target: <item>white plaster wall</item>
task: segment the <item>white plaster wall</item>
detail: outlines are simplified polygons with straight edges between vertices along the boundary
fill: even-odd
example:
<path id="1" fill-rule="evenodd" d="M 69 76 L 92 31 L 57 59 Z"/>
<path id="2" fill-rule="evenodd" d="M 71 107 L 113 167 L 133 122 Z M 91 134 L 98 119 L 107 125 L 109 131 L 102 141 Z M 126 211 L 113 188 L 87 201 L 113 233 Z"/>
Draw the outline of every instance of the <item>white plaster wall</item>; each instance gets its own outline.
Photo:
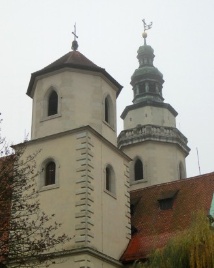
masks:
<path id="1" fill-rule="evenodd" d="M 56 163 L 58 185 L 60 187 L 55 187 L 47 186 L 45 190 L 40 189 L 41 186 L 42 174 L 36 177 L 37 190 L 43 190 L 40 193 L 40 199 L 41 209 L 47 213 L 48 215 L 55 214 L 55 220 L 58 222 L 63 224 L 63 228 L 59 230 L 60 235 L 64 233 L 71 237 L 75 236 L 75 167 L 75 144 L 73 135 L 69 135 L 62 138 L 57 138 L 52 140 L 48 140 L 32 143 L 28 145 L 25 151 L 25 156 L 32 154 L 38 150 L 42 150 L 35 159 L 36 161 L 36 170 L 41 172 L 41 164 L 47 159 L 51 157 L 52 159 L 57 160 Z M 64 249 L 69 249 L 75 246 L 73 238 L 69 243 L 65 245 Z"/>
<path id="2" fill-rule="evenodd" d="M 81 126 L 89 125 L 114 144 L 116 144 L 116 88 L 100 75 L 94 72 L 84 71 L 72 69 L 65 69 L 67 70 L 62 70 L 57 73 L 52 73 L 44 77 L 40 77 L 36 84 L 33 99 L 32 131 L 32 139 L 35 139 L 53 134 L 77 128 Z M 49 117 L 46 116 L 47 104 L 45 100 L 46 93 L 50 87 L 55 88 L 58 93 L 59 99 L 59 110 L 58 115 L 54 115 Z M 110 126 L 104 122 L 104 98 L 108 93 L 112 99 L 114 118 L 112 126 Z"/>
<path id="3" fill-rule="evenodd" d="M 55 268 L 114 268 L 123 267 L 122 264 L 118 264 L 111 262 L 106 261 L 95 257 L 88 254 L 78 254 L 78 256 L 69 256 L 58 261 L 58 263 L 57 263 L 48 267 Z"/>
<path id="4" fill-rule="evenodd" d="M 54 186 L 43 187 L 40 192 L 41 208 L 48 214 L 56 214 L 56 221 L 62 223 L 62 227 L 58 233 L 64 233 L 73 238 L 70 242 L 63 246 L 64 249 L 71 250 L 75 248 L 90 247 L 114 259 L 119 260 L 129 241 L 130 234 L 129 195 L 129 177 L 128 162 L 127 158 L 120 154 L 117 148 L 113 148 L 103 141 L 89 131 L 85 130 L 64 135 L 58 135 L 54 138 L 41 139 L 29 143 L 24 154 L 29 155 L 40 149 L 41 151 L 36 158 L 36 164 L 38 171 L 41 171 L 41 165 L 44 160 L 48 158 L 55 159 L 57 164 L 58 185 Z M 107 164 L 111 164 L 114 170 L 115 174 L 116 191 L 115 196 L 105 191 L 104 187 L 105 177 L 105 168 Z M 42 176 L 36 178 L 38 187 L 40 190 Z M 107 264 L 100 266 L 88 266 L 91 267 L 118 267 Z M 76 266 L 64 266 L 59 267 L 75 267 Z M 90 200 L 86 200 L 88 195 Z"/>
<path id="5" fill-rule="evenodd" d="M 166 108 L 155 107 L 151 106 L 144 106 L 146 107 L 142 107 L 132 110 L 130 110 L 127 114 L 124 120 L 124 130 L 136 127 L 139 124 L 143 125 L 150 124 L 161 126 L 172 127 L 176 127 L 176 123 L 174 115 Z"/>
<path id="6" fill-rule="evenodd" d="M 117 153 L 113 151 L 107 146 L 100 142 L 95 148 L 94 157 L 97 169 L 95 174 L 94 172 L 95 179 L 96 195 L 94 196 L 94 200 L 97 205 L 96 208 L 96 213 L 94 215 L 94 221 L 96 233 L 94 235 L 94 245 L 97 245 L 99 250 L 104 253 L 111 256 L 116 259 L 119 259 L 124 251 L 130 239 L 130 230 L 129 191 L 129 185 L 128 161 L 121 157 L 119 157 Z M 112 194 L 105 190 L 105 167 L 110 164 L 115 172 L 115 194 Z"/>
<path id="7" fill-rule="evenodd" d="M 144 174 L 144 180 L 134 181 L 134 162 L 130 162 L 130 178 L 131 190 L 139 189 L 140 188 L 158 184 L 166 182 L 174 181 L 179 179 L 179 163 L 182 162 L 186 171 L 185 156 L 183 152 L 182 152 L 176 144 L 173 144 L 161 142 L 152 142 L 148 141 L 148 142 L 139 143 L 131 146 L 124 147 L 123 151 L 133 159 L 137 156 L 141 158 L 143 162 Z"/>

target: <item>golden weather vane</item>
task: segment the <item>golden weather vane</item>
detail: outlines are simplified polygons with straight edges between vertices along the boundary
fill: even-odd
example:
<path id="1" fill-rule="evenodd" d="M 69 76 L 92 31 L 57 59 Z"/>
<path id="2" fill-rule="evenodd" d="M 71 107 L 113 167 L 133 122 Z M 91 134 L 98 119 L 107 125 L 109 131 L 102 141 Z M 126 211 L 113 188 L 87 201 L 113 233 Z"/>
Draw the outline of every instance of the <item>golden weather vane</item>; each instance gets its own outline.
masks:
<path id="1" fill-rule="evenodd" d="M 145 19 L 141 20 L 143 21 L 144 27 L 144 31 L 142 35 L 144 39 L 144 45 L 146 45 L 146 41 L 147 35 L 146 31 L 150 30 L 152 28 L 153 22 L 150 22 L 148 25 L 145 21 Z"/>

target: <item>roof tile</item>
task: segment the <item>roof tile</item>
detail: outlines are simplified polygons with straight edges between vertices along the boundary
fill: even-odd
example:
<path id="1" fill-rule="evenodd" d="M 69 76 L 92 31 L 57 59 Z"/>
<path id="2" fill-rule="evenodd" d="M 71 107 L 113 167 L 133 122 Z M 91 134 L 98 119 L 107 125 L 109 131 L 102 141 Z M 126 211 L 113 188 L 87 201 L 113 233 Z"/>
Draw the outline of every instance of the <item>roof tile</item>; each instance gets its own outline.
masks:
<path id="1" fill-rule="evenodd" d="M 192 216 L 192 212 L 199 210 L 204 210 L 208 215 L 210 208 L 214 191 L 214 173 L 207 174 L 191 178 L 163 184 L 152 186 L 146 188 L 133 191 L 130 193 L 131 201 L 139 198 L 139 202 L 137 203 L 131 219 L 132 226 L 136 227 L 139 232 L 134 233 L 128 246 L 121 258 L 122 262 L 128 262 L 133 260 L 146 258 L 150 252 L 157 248 L 163 247 L 167 242 L 171 238 L 180 231 L 188 227 L 190 224 Z M 164 193 L 174 193 L 178 191 L 174 198 L 173 208 L 166 210 L 160 210 L 158 199 L 159 197 L 164 196 Z"/>

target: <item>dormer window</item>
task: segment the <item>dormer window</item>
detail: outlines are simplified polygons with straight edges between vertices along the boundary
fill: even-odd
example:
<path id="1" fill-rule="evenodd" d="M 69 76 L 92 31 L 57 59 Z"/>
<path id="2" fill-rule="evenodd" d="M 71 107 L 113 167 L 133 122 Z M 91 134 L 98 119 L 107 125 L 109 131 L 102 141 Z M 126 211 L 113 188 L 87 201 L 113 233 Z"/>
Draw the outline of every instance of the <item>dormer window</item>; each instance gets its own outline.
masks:
<path id="1" fill-rule="evenodd" d="M 172 191 L 162 192 L 159 198 L 158 199 L 160 210 L 166 210 L 171 209 L 173 208 L 173 204 L 176 196 L 178 192 L 178 190 L 170 190 Z"/>
<path id="2" fill-rule="evenodd" d="M 173 205 L 173 198 L 165 198 L 167 199 L 157 200 L 159 201 L 159 205 L 161 210 L 165 210 L 172 209 Z"/>
<path id="3" fill-rule="evenodd" d="M 58 113 L 58 96 L 55 90 L 53 90 L 50 94 L 48 100 L 48 116 L 54 115 Z"/>

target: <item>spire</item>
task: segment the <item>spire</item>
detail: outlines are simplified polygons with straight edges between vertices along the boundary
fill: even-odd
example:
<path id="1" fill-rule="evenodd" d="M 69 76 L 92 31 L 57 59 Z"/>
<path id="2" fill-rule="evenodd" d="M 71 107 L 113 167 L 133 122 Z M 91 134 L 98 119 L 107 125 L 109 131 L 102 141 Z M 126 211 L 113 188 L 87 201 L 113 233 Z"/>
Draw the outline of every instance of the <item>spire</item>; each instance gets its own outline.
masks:
<path id="1" fill-rule="evenodd" d="M 145 19 L 141 20 L 143 21 L 144 27 L 144 31 L 142 35 L 144 39 L 144 45 L 146 45 L 146 41 L 147 35 L 146 31 L 150 29 L 151 29 L 153 22 L 150 22 L 150 24 L 147 24 L 145 21 Z"/>
<path id="2" fill-rule="evenodd" d="M 74 35 L 74 39 L 72 43 L 72 48 L 71 46 L 72 50 L 76 51 L 78 48 L 78 41 L 77 43 L 76 38 L 78 38 L 78 36 L 76 34 L 76 22 L 74 26 L 74 31 L 71 33 Z"/>
<path id="3" fill-rule="evenodd" d="M 153 26 L 151 21 L 148 25 L 143 18 L 144 30 L 142 35 L 144 39 L 144 45 L 140 46 L 137 52 L 137 57 L 139 61 L 139 68 L 135 70 L 135 71 L 131 78 L 131 85 L 133 86 L 133 90 L 134 96 L 133 103 L 137 103 L 147 101 L 159 102 L 163 102 L 162 91 L 162 86 L 164 82 L 162 73 L 153 65 L 153 61 L 155 56 L 153 48 L 146 43 L 147 31 Z"/>

